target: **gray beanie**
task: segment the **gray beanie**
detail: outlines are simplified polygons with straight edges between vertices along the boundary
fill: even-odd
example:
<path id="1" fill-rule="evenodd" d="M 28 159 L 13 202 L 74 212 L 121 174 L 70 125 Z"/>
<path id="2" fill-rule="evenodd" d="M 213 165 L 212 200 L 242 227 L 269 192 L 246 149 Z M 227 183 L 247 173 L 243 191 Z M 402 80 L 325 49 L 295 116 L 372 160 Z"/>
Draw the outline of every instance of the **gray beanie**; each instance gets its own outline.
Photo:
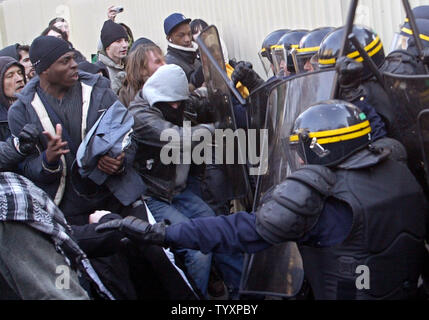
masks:
<path id="1" fill-rule="evenodd" d="M 175 102 L 187 100 L 189 96 L 189 92 L 188 81 L 185 73 L 182 68 L 174 64 L 168 64 L 160 67 L 146 82 L 143 88 L 143 96 L 148 101 L 151 106 L 159 102 Z"/>

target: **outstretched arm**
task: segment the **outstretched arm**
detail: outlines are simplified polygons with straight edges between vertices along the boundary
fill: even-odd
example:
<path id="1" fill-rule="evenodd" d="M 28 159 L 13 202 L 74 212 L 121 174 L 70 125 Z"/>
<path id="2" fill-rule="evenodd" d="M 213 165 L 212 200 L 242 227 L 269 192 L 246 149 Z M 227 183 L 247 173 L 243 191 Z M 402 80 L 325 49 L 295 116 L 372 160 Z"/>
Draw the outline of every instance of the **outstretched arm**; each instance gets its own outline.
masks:
<path id="1" fill-rule="evenodd" d="M 224 253 L 234 253 L 239 252 L 254 253 L 266 249 L 272 245 L 268 243 L 256 232 L 255 224 L 256 218 L 254 214 L 250 214 L 246 212 L 240 212 L 232 215 L 193 219 L 186 223 L 176 224 L 166 228 L 166 236 L 165 240 L 167 244 L 173 247 L 180 247 L 199 250 L 205 253 L 213 252 Z"/>
<path id="2" fill-rule="evenodd" d="M 254 253 L 265 249 L 271 246 L 256 232 L 255 221 L 255 215 L 244 212 L 240 212 L 233 215 L 193 219 L 186 222 L 166 227 L 164 223 L 159 223 L 152 225 L 144 221 L 134 217 L 127 217 L 120 220 L 116 220 L 102 224 L 96 228 L 96 232 L 102 232 L 114 230 L 119 230 L 123 232 L 125 236 L 141 244 L 153 244 L 177 248 L 188 248 L 202 251 L 204 253 L 214 252 L 221 253 L 232 253 L 241 252 Z"/>

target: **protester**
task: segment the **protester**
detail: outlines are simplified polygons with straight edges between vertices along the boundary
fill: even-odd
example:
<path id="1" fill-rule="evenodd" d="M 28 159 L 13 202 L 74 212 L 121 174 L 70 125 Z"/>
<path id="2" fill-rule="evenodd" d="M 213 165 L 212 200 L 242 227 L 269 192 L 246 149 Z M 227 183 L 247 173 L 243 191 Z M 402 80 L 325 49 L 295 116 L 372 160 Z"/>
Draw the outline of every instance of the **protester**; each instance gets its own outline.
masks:
<path id="1" fill-rule="evenodd" d="M 96 285 L 98 290 L 108 298 L 114 298 L 101 282 L 89 262 L 86 256 L 72 237 L 72 232 L 62 213 L 44 192 L 27 179 L 21 176 L 10 173 L 0 173 L 0 194 L 1 202 L 5 204 L 1 207 L 0 218 L 0 299 L 13 300 L 88 300 L 89 296 L 85 289 L 80 285 L 78 272 L 82 273 Z"/>
<path id="2" fill-rule="evenodd" d="M 111 20 L 106 20 L 101 31 L 101 41 L 103 46 L 103 50 L 99 51 L 97 64 L 106 67 L 109 73 L 109 77 L 111 81 L 111 87 L 114 93 L 117 94 L 122 86 L 126 76 L 125 67 L 125 59 L 128 53 L 128 36 L 123 27 L 115 23 Z"/>
<path id="3" fill-rule="evenodd" d="M 197 58 L 198 45 L 193 40 L 190 24 L 191 19 L 188 19 L 183 15 L 179 13 L 173 13 L 164 20 L 164 31 L 168 41 L 167 53 L 165 57 L 168 64 L 175 64 L 181 67 L 184 71 L 190 84 L 190 90 L 191 92 L 200 87 L 201 87 L 204 82 L 204 77 L 201 64 Z"/>
<path id="4" fill-rule="evenodd" d="M 85 72 L 93 74 L 98 74 L 107 78 L 108 80 L 109 78 L 109 74 L 106 67 L 86 61 L 83 61 L 78 64 L 78 69 Z"/>
<path id="5" fill-rule="evenodd" d="M 52 36 L 65 41 L 69 43 L 69 45 L 73 47 L 73 45 L 69 40 L 69 33 L 68 24 L 64 21 L 59 20 L 59 22 L 57 23 L 52 23 L 56 21 L 56 19 L 52 20 L 48 27 L 43 31 L 41 35 L 44 36 Z M 83 54 L 79 51 L 75 49 L 74 48 L 75 54 L 75 60 L 79 63 L 83 61 L 87 61 Z M 57 27 L 58 24 L 61 27 Z"/>
<path id="6" fill-rule="evenodd" d="M 1 141 L 6 141 L 11 135 L 8 122 L 8 111 L 11 106 L 17 99 L 16 94 L 22 91 L 26 83 L 24 67 L 14 59 L 9 57 L 0 57 L 0 105 L 0 137 Z"/>
<path id="7" fill-rule="evenodd" d="M 34 69 L 29 58 L 29 46 L 25 45 L 16 44 L 4 48 L 4 49 L 0 50 L 0 57 L 3 56 L 8 56 L 13 58 L 19 62 L 20 64 L 24 66 L 26 79 L 28 81 L 32 79 L 34 77 L 35 73 Z"/>
<path id="8" fill-rule="evenodd" d="M 106 209 L 113 212 L 119 212 L 119 203 L 104 187 L 98 188 L 100 192 L 93 198 L 83 200 L 72 186 L 72 167 L 78 147 L 87 132 L 101 115 L 97 110 L 104 110 L 110 107 L 117 99 L 110 89 L 108 80 L 103 77 L 78 72 L 73 49 L 68 43 L 63 40 L 47 36 L 41 36 L 34 40 L 30 49 L 30 57 L 38 75 L 22 92 L 15 104 L 9 109 L 9 120 L 12 134 L 18 136 L 24 126 L 28 123 L 33 123 L 40 132 L 45 131 L 46 137 L 39 140 L 38 147 L 41 153 L 29 156 L 22 163 L 23 175 L 35 182 L 41 188 L 46 191 L 63 212 L 68 222 L 73 225 L 83 226 L 75 236 L 79 239 L 90 239 L 94 228 L 87 225 L 89 214 L 97 210 Z M 114 174 L 123 169 L 124 154 L 116 159 L 111 158 L 107 155 L 101 158 L 99 162 L 100 168 L 108 174 Z M 97 248 L 105 251 L 109 246 L 112 254 L 118 247 L 120 239 L 114 235 L 103 238 L 97 238 L 96 248 L 90 249 L 97 253 Z M 106 243 L 110 243 L 106 248 Z"/>
<path id="9" fill-rule="evenodd" d="M 161 49 L 153 43 L 148 43 L 137 45 L 130 54 L 127 59 L 126 76 L 123 87 L 119 90 L 119 99 L 127 108 L 134 99 L 139 91 L 143 88 L 144 84 L 149 78 L 160 66 L 165 65 L 165 60 Z"/>
<path id="10" fill-rule="evenodd" d="M 162 148 L 168 143 L 161 141 L 161 134 L 168 129 L 177 132 L 181 142 L 187 133 L 183 127 L 185 105 L 193 102 L 189 98 L 188 82 L 184 71 L 176 65 L 166 65 L 159 68 L 149 79 L 143 87 L 143 99 L 138 116 L 135 112 L 136 123 L 133 137 L 138 145 L 135 162 L 135 167 L 142 177 L 148 187 L 146 203 L 157 221 L 168 220 L 173 224 L 206 216 L 214 216 L 214 213 L 201 198 L 191 191 L 194 183 L 194 177 L 189 174 L 191 165 L 181 164 L 164 165 L 161 158 L 162 154 Z M 204 255 L 200 252 L 191 250 L 180 250 L 175 252 L 182 256 L 189 275 L 193 278 L 200 291 L 206 296 L 211 264 L 211 255 Z M 219 263 L 219 268 L 226 283 L 234 288 L 237 293 L 243 260 L 241 256 L 233 256 L 215 255 L 214 259 Z M 214 130 L 211 126 L 199 124 L 189 129 L 193 132 L 199 129 Z M 206 109 L 196 109 L 197 113 L 211 113 L 206 105 Z M 187 151 L 179 148 L 176 152 L 184 155 Z M 137 108 L 135 104 L 133 108 Z"/>

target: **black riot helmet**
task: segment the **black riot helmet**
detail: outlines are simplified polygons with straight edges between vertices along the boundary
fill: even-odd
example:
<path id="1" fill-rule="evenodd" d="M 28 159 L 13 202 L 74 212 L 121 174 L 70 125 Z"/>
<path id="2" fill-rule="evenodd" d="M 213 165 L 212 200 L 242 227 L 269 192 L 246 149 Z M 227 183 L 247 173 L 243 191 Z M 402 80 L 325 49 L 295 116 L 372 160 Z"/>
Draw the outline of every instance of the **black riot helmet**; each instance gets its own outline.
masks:
<path id="1" fill-rule="evenodd" d="M 391 51 L 399 50 L 403 50 L 412 51 L 416 46 L 412 28 L 407 21 L 401 28 L 400 33 L 396 33 L 392 42 L 392 46 Z M 416 24 L 418 29 L 420 33 L 420 37 L 423 47 L 429 48 L 429 20 L 425 19 L 416 19 Z"/>
<path id="2" fill-rule="evenodd" d="M 307 33 L 301 40 L 297 49 L 292 51 L 292 57 L 296 72 L 300 73 L 314 70 L 315 64 L 317 64 L 317 59 L 311 60 L 318 52 L 323 39 L 326 38 L 324 37 L 336 28 L 332 27 L 321 27 L 313 30 Z M 311 61 L 312 65 L 307 63 Z"/>
<path id="3" fill-rule="evenodd" d="M 418 6 L 412 9 L 415 19 L 429 19 L 429 6 L 427 5 L 421 5 L 423 6 Z M 409 20 L 407 17 L 405 20 L 406 23 L 410 21 Z"/>
<path id="4" fill-rule="evenodd" d="M 276 44 L 271 47 L 271 51 L 275 74 L 280 76 L 287 75 L 291 73 L 296 73 L 295 69 L 291 55 L 292 50 L 297 49 L 301 40 L 308 32 L 308 30 L 293 30 L 283 35 Z"/>
<path id="5" fill-rule="evenodd" d="M 292 133 L 289 139 L 292 150 L 296 150 L 300 158 L 307 164 L 330 166 L 335 166 L 355 153 L 369 145 L 371 138 L 371 129 L 369 121 L 364 113 L 357 107 L 349 102 L 338 100 L 330 100 L 318 103 L 310 107 L 299 116 L 295 121 Z"/>
<path id="6" fill-rule="evenodd" d="M 372 59 L 375 64 L 380 68 L 383 64 L 385 60 L 385 55 L 382 41 L 378 35 L 368 27 L 361 25 L 354 25 L 352 33 L 353 32 L 360 44 Z M 331 68 L 335 67 L 341 49 L 344 31 L 344 27 L 340 27 L 329 33 L 322 42 L 318 54 L 318 60 L 319 68 Z M 349 58 L 356 60 L 358 62 L 363 62 L 363 58 L 351 42 L 352 41 L 348 41 L 344 54 Z M 364 65 L 362 76 L 362 79 L 368 79 L 372 74 L 370 69 Z"/>
<path id="7" fill-rule="evenodd" d="M 278 40 L 286 33 L 290 31 L 289 29 L 280 29 L 270 33 L 263 41 L 261 51 L 259 52 L 259 56 L 262 64 L 267 75 L 267 77 L 272 69 L 271 65 L 273 64 L 273 63 L 271 55 L 271 48 L 272 46 L 277 44 Z"/>

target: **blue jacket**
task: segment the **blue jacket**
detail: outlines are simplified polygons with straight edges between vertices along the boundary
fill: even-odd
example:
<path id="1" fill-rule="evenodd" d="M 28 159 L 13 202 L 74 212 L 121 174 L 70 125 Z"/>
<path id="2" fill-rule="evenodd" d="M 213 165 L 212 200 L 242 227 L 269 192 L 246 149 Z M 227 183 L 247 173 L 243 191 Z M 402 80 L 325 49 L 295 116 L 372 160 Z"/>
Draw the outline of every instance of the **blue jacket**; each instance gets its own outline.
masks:
<path id="1" fill-rule="evenodd" d="M 98 193 L 96 197 L 89 199 L 85 199 L 79 196 L 71 185 L 71 171 L 72 165 L 75 159 L 75 155 L 69 154 L 61 162 L 59 170 L 50 170 L 43 161 L 47 144 L 47 139 L 43 136 L 38 146 L 41 152 L 39 155 L 29 156 L 21 163 L 21 167 L 23 174 L 51 196 L 56 202 L 64 213 L 70 224 L 81 225 L 88 223 L 88 214 L 97 209 L 113 210 L 105 206 L 112 197 L 108 191 Z M 110 88 L 110 82 L 102 76 L 79 72 L 79 77 L 82 87 L 86 89 L 86 93 L 82 96 L 84 101 L 88 107 L 85 135 L 104 111 L 108 109 L 117 99 L 117 97 Z M 25 124 L 32 123 L 36 125 L 41 132 L 45 130 L 33 105 L 40 105 L 40 99 L 37 103 L 36 89 L 39 84 L 39 78 L 35 76 L 27 85 L 22 92 L 18 95 L 18 99 L 9 110 L 8 118 L 12 134 L 16 136 L 20 133 Z M 62 196 L 58 194 L 62 184 L 66 185 Z M 126 162 L 132 164 L 132 160 Z M 66 175 L 64 179 L 64 172 Z"/>
<path id="2" fill-rule="evenodd" d="M 173 247 L 182 247 L 201 251 L 206 254 L 210 252 L 227 253 L 235 253 L 239 252 L 254 253 L 261 251 L 271 246 L 256 232 L 256 215 L 244 212 L 240 212 L 232 215 L 194 219 L 184 223 L 169 226 L 166 230 L 166 242 Z M 350 207 L 346 204 L 338 200 L 329 198 L 326 202 L 325 206 L 315 227 L 301 239 L 296 242 L 316 247 L 329 247 L 340 243 L 345 240 L 351 229 L 353 217 L 353 213 Z"/>
<path id="3" fill-rule="evenodd" d="M 86 136 L 78 149 L 76 159 L 79 166 L 79 172 L 83 177 L 87 177 L 98 185 L 106 184 L 109 189 L 122 204 L 127 206 L 139 199 L 144 193 L 146 188 L 141 178 L 134 168 L 130 167 L 121 174 L 110 176 L 97 168 L 99 158 L 106 154 L 113 158 L 117 157 L 127 148 L 131 145 L 131 139 L 130 135 L 134 124 L 134 119 L 130 112 L 117 100 L 107 111 L 106 110 Z"/>

